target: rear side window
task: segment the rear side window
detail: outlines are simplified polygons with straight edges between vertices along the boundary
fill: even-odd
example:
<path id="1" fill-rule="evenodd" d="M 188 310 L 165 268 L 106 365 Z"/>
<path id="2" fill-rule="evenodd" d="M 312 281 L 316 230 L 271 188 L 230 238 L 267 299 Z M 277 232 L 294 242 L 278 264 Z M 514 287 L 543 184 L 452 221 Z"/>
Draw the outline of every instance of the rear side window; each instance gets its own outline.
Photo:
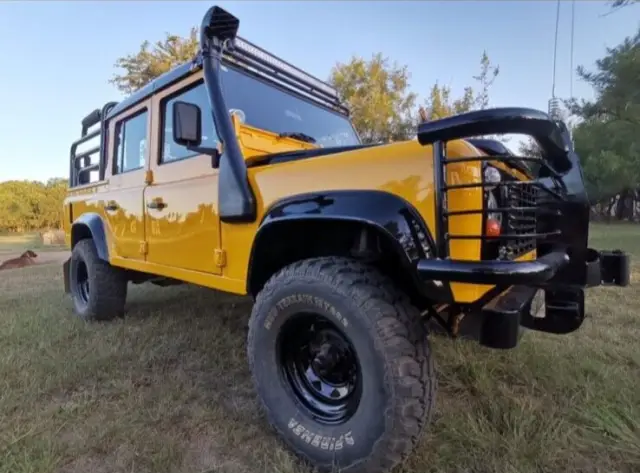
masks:
<path id="1" fill-rule="evenodd" d="M 177 101 L 181 101 L 191 103 L 198 105 L 201 111 L 202 125 L 202 142 L 201 146 L 206 147 L 214 148 L 218 142 L 218 138 L 210 108 L 206 89 L 203 82 L 195 86 L 189 86 L 189 88 L 169 97 L 162 102 L 161 110 L 163 127 L 162 136 L 162 143 L 160 163 L 166 163 L 184 159 L 198 155 L 199 153 L 189 150 L 185 147 L 174 142 L 173 137 L 173 104 Z"/>
<path id="2" fill-rule="evenodd" d="M 114 174 L 118 174 L 143 168 L 145 164 L 145 159 L 147 148 L 147 111 L 144 110 L 117 123 L 115 133 L 116 135 L 114 167 Z"/>

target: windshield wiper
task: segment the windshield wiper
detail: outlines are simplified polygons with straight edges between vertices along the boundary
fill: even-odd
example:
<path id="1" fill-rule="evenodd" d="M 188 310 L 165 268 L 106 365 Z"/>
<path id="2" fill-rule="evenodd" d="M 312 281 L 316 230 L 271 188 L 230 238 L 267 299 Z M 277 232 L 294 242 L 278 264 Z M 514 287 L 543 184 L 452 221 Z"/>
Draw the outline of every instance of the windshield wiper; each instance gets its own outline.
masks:
<path id="1" fill-rule="evenodd" d="M 296 139 L 300 141 L 302 141 L 314 144 L 316 143 L 316 139 L 304 133 L 300 132 L 284 132 L 277 135 L 280 137 L 288 137 Z"/>

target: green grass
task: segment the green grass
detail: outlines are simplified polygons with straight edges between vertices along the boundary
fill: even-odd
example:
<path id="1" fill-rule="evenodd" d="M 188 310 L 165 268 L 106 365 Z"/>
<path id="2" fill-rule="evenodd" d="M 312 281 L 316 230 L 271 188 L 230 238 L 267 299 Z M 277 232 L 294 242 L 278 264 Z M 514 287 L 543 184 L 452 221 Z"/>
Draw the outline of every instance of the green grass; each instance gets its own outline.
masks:
<path id="1" fill-rule="evenodd" d="M 63 293 L 59 265 L 44 265 L 0 273 L 0 473 L 95 472 L 307 472 L 271 432 L 259 410 L 249 376 L 244 347 L 251 301 L 196 287 L 131 287 L 126 320 L 102 324 L 85 324 L 72 316 L 70 303 Z M 470 342 L 433 337 L 439 384 L 436 415 L 419 448 L 404 466 L 402 472 L 514 472 L 640 472 L 640 294 L 632 288 L 599 288 L 588 291 L 588 318 L 580 330 L 565 337 L 527 332 L 518 348 L 507 352 L 484 349 Z M 595 226 L 592 232 L 592 246 L 604 248 L 622 248 L 634 254 L 633 280 L 637 282 L 640 271 L 640 226 Z"/>

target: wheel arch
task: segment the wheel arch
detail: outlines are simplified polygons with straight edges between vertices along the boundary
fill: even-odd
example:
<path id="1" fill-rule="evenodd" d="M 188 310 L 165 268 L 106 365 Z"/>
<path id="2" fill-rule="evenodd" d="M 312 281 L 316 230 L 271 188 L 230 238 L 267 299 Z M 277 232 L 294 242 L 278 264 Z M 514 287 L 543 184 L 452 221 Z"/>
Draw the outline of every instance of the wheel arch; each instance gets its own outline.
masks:
<path id="1" fill-rule="evenodd" d="M 281 200 L 273 204 L 266 213 L 256 234 L 250 256 L 247 278 L 247 292 L 255 296 L 270 277 L 283 267 L 301 259 L 323 256 L 347 256 L 367 259 L 373 256 L 377 263 L 383 265 L 385 272 L 391 272 L 414 298 L 442 298 L 442 289 L 419 281 L 414 267 L 419 259 L 432 257 L 434 245 L 429 229 L 416 209 L 408 202 L 395 194 L 374 190 L 347 190 L 295 195 Z"/>
<path id="2" fill-rule="evenodd" d="M 89 238 L 93 240 L 99 258 L 109 263 L 109 255 L 103 218 L 97 213 L 84 213 L 73 222 L 71 229 L 71 249 L 81 240 Z"/>

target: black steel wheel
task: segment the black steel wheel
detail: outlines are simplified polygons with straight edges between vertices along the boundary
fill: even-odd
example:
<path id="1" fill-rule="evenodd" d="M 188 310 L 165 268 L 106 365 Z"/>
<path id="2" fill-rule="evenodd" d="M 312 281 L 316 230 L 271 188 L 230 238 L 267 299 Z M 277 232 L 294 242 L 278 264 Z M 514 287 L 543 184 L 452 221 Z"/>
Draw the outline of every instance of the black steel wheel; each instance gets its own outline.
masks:
<path id="1" fill-rule="evenodd" d="M 88 272 L 86 264 L 83 260 L 77 261 L 77 267 L 75 272 L 76 284 L 71 287 L 75 287 L 75 292 L 74 296 L 78 299 L 78 302 L 85 305 L 85 306 L 89 304 L 89 283 Z"/>
<path id="2" fill-rule="evenodd" d="M 361 393 L 361 372 L 354 348 L 342 331 L 329 318 L 317 313 L 300 313 L 288 320 L 283 327 L 278 342 L 278 348 L 283 378 L 302 407 L 308 410 L 309 414 L 319 422 L 330 424 L 339 424 L 349 419 L 357 409 Z"/>
<path id="3" fill-rule="evenodd" d="M 76 314 L 86 320 L 109 320 L 123 315 L 127 292 L 127 280 L 123 271 L 113 267 L 107 262 L 99 258 L 92 239 L 85 239 L 78 242 L 73 248 L 69 268 L 69 287 Z"/>
<path id="4" fill-rule="evenodd" d="M 428 424 L 433 403 L 435 387 L 434 374 L 427 336 L 419 312 L 389 279 L 371 267 L 350 259 L 330 257 L 305 260 L 286 267 L 271 278 L 256 298 L 249 325 L 248 356 L 258 396 L 271 424 L 291 449 L 320 471 L 341 471 L 347 473 L 386 473 L 407 457 L 417 443 L 424 426 Z"/>

